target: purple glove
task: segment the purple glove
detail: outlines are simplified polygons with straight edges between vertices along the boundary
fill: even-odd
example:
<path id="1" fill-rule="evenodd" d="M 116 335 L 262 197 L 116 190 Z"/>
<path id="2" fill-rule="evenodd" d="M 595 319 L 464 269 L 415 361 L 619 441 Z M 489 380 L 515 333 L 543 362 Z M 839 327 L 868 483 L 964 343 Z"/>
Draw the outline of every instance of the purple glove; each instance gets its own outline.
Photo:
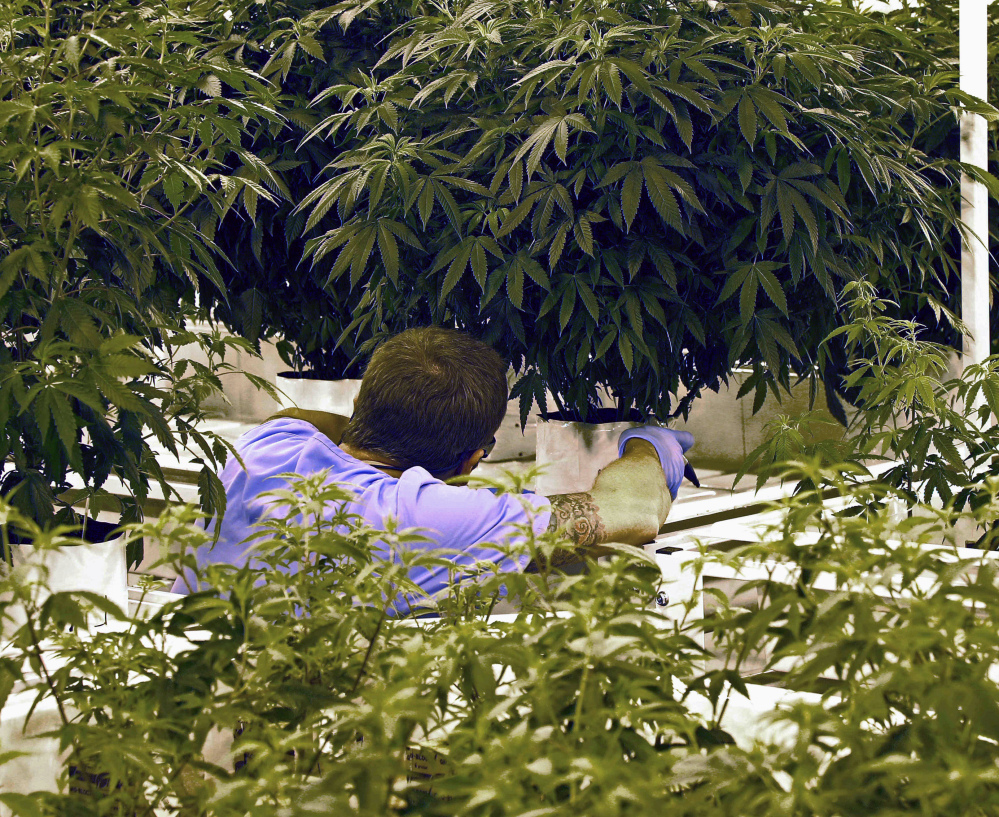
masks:
<path id="1" fill-rule="evenodd" d="M 695 443 L 692 433 L 651 425 L 647 425 L 629 429 L 623 432 L 619 439 L 619 456 L 624 454 L 626 444 L 628 440 L 638 438 L 649 442 L 656 448 L 672 498 L 676 499 L 678 491 L 686 471 L 693 474 L 683 455 Z"/>

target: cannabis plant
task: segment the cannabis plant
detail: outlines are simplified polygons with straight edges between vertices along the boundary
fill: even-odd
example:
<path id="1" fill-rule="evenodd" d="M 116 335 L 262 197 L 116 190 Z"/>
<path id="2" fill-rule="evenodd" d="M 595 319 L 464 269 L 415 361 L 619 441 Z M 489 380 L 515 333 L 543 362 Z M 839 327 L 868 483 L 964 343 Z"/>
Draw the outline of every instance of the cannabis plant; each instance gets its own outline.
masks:
<path id="1" fill-rule="evenodd" d="M 303 145 L 323 144 L 334 154 L 319 183 L 301 203 L 309 259 L 340 303 L 354 301 L 353 320 L 344 336 L 363 342 L 383 332 L 378 304 L 405 305 L 417 319 L 457 324 L 489 339 L 519 367 L 524 410 L 549 387 L 561 409 L 586 416 L 600 384 L 611 386 L 624 413 L 630 406 L 662 415 L 674 410 L 671 394 L 717 385 L 737 363 L 752 366 L 759 399 L 795 374 L 826 379 L 829 394 L 838 394 L 845 356 L 828 355 L 818 370 L 817 346 L 838 324 L 836 297 L 845 282 L 863 276 L 887 293 L 902 292 L 945 315 L 953 280 L 956 159 L 938 139 L 958 104 L 988 109 L 958 94 L 952 66 L 931 52 L 932 38 L 832 6 L 615 3 L 488 3 L 412 4 L 404 21 L 393 3 L 345 3 L 327 40 L 379 44 L 333 75 L 313 101 L 316 112 L 334 108 L 307 134 Z"/>
<path id="2" fill-rule="evenodd" d="M 818 349 L 822 356 L 832 344 L 847 351 L 849 372 L 843 385 L 856 409 L 844 441 L 814 442 L 814 417 L 778 418 L 766 440 L 747 457 L 738 477 L 750 470 L 758 471 L 758 484 L 789 461 L 802 457 L 817 457 L 826 464 L 850 463 L 857 482 L 868 481 L 876 471 L 879 482 L 890 489 L 890 498 L 911 514 L 918 505 L 932 503 L 960 511 L 970 507 L 969 512 L 991 503 L 990 479 L 999 475 L 996 453 L 999 448 L 999 432 L 991 418 L 999 414 L 999 357 L 994 356 L 955 373 L 957 359 L 952 348 L 927 339 L 931 333 L 917 321 L 891 317 L 896 305 L 878 297 L 872 284 L 861 282 L 846 286 L 843 310 L 846 322 Z M 988 547 L 995 547 L 992 529 L 976 530 L 974 526 L 964 532 Z"/>
<path id="3" fill-rule="evenodd" d="M 9 645 L 0 659 L 0 714 L 34 700 L 35 714 L 54 713 L 61 772 L 48 791 L 23 791 L 7 776 L 0 802 L 18 814 L 303 815 L 627 815 L 664 811 L 693 817 L 758 814 L 991 814 L 996 808 L 997 687 L 991 671 L 997 660 L 997 571 L 987 552 L 970 559 L 946 540 L 960 518 L 986 524 L 996 519 L 999 482 L 987 482 L 988 501 L 973 511 L 923 507 L 913 518 L 845 513 L 854 501 L 865 508 L 890 488 L 844 479 L 849 467 L 799 463 L 785 466 L 785 478 L 819 486 L 774 505 L 771 526 L 719 550 L 708 550 L 687 568 L 707 577 L 720 569 L 743 576 L 759 602 L 746 607 L 711 589 L 714 611 L 697 618 L 698 596 L 676 599 L 665 617 L 651 599 L 676 590 L 644 553 L 625 547 L 581 575 L 497 573 L 490 563 L 457 568 L 445 552 L 420 550 L 416 532 L 374 531 L 343 509 L 350 494 L 317 475 L 271 497 L 272 516 L 258 528 L 251 565 L 197 567 L 190 553 L 210 540 L 193 509 L 178 508 L 135 531 L 156 539 L 196 574 L 197 592 L 128 615 L 89 593 L 38 594 L 22 575 L 0 576 L 0 611 Z M 418 570 L 453 570 L 456 581 L 441 599 L 422 599 L 409 578 Z M 747 708 L 750 681 L 779 683 L 791 693 L 787 707 Z M 497 547 L 543 556 L 562 543 L 524 530 L 521 540 Z M 85 612 L 95 604 L 117 624 L 93 628 Z M 42 547 L 63 544 L 64 531 L 33 531 Z M 515 615 L 491 616 L 502 599 L 517 601 Z M 31 529 L 32 524 L 4 505 L 7 524 Z M 827 486 L 837 487 L 842 503 L 826 503 Z M 729 717 L 734 709 L 753 715 L 742 724 Z M 0 777 L 15 756 L 0 753 Z M 30 738 L 4 749 L 32 749 Z M 763 654 L 765 675 L 750 660 Z M 709 635 L 710 653 L 697 645 Z"/>
<path id="4" fill-rule="evenodd" d="M 326 379 L 360 376 L 365 356 L 347 328 L 357 301 L 355 294 L 325 286 L 328 275 L 323 269 L 311 269 L 303 257 L 306 214 L 295 208 L 315 187 L 317 175 L 337 156 L 338 145 L 301 139 L 323 118 L 337 110 L 336 100 L 312 106 L 311 101 L 324 87 L 335 84 L 355 66 L 377 59 L 377 42 L 386 31 L 359 23 L 347 34 L 333 22 L 340 12 L 300 0 L 270 0 L 232 8 L 232 37 L 240 39 L 242 59 L 276 87 L 276 106 L 284 117 L 280 128 L 265 121 L 243 127 L 255 146 L 255 155 L 266 161 L 267 175 L 251 164 L 238 168 L 238 175 L 259 182 L 274 195 L 272 200 L 256 195 L 252 186 L 245 213 L 232 211 L 210 232 L 221 254 L 230 261 L 218 267 L 226 291 L 209 288 L 201 293 L 200 302 L 231 330 L 256 344 L 262 339 L 274 339 L 281 355 L 290 368 Z M 429 312 L 418 309 L 406 318 L 414 303 L 386 298 L 372 304 L 385 331 L 406 326 L 408 321 L 429 322 Z M 409 18 L 404 4 L 395 4 L 386 13 L 399 24 Z"/>
<path id="5" fill-rule="evenodd" d="M 265 176 L 268 169 L 243 142 L 243 128 L 257 122 L 279 123 L 267 82 L 240 61 L 238 40 L 229 39 L 228 6 L 217 2 L 166 2 L 141 6 L 119 0 L 83 4 L 53 0 L 18 0 L 0 8 L 0 419 L 0 455 L 7 461 L 0 489 L 9 502 L 40 523 L 72 520 L 71 504 L 118 510 L 125 521 L 138 519 L 153 480 L 170 493 L 150 443 L 176 454 L 179 446 L 194 445 L 204 467 L 199 483 L 206 508 L 218 508 L 222 497 L 213 469 L 225 455 L 225 446 L 197 429 L 203 398 L 221 386 L 215 370 L 227 344 L 212 330 L 196 332 L 190 322 L 200 311 L 179 305 L 185 289 L 199 284 L 223 290 L 209 228 L 241 197 L 243 206 L 272 194 L 237 168 L 250 165 Z M 201 344 L 215 363 L 207 368 L 176 357 L 175 349 L 191 342 Z M 120 503 L 102 488 L 112 476 L 123 482 L 126 499 Z"/>

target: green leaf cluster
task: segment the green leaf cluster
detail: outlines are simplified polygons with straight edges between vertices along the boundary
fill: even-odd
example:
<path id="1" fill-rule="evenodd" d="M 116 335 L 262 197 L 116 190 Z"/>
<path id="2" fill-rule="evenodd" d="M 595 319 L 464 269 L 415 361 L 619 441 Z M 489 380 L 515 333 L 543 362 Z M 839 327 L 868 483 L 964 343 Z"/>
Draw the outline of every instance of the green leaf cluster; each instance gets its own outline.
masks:
<path id="1" fill-rule="evenodd" d="M 999 357 L 993 355 L 981 363 L 963 366 L 952 348 L 930 340 L 931 333 L 917 321 L 893 318 L 897 305 L 879 297 L 870 282 L 856 282 L 845 287 L 844 324 L 829 336 L 818 352 L 824 356 L 833 347 L 847 349 L 849 371 L 843 384 L 855 408 L 844 440 L 815 442 L 816 420 L 814 413 L 794 420 L 782 416 L 769 426 L 767 439 L 748 456 L 736 479 L 752 470 L 758 472 L 758 488 L 769 476 L 783 471 L 789 461 L 810 457 L 827 464 L 850 463 L 854 480 L 864 483 L 876 475 L 879 483 L 891 488 L 891 500 L 909 513 L 921 503 L 962 511 L 983 508 L 991 502 L 990 480 L 999 474 L 996 452 L 999 447 L 999 430 L 992 419 L 999 414 Z M 996 548 L 992 524 L 978 530 L 973 526 L 963 534 L 972 535 L 979 546 Z M 885 498 L 869 510 L 892 504 Z M 953 314 L 949 317 L 959 329 L 964 326 Z"/>
<path id="2" fill-rule="evenodd" d="M 849 466 L 808 461 L 785 465 L 785 478 L 816 486 L 774 505 L 760 542 L 705 552 L 688 570 L 742 572 L 757 603 L 746 607 L 714 589 L 708 617 L 664 616 L 650 602 L 664 587 L 658 566 L 640 551 L 625 547 L 580 575 L 497 573 L 492 563 L 457 567 L 447 554 L 416 547 L 418 532 L 372 530 L 345 510 L 351 494 L 315 475 L 272 495 L 274 514 L 256 530 L 254 565 L 195 567 L 192 551 L 211 543 L 194 510 L 180 508 L 133 531 L 176 553 L 174 566 L 190 568 L 197 592 L 127 615 L 90 593 L 42 595 L 18 573 L 0 577 L 0 612 L 8 645 L 0 659 L 0 711 L 25 699 L 57 711 L 63 792 L 0 795 L 17 814 L 308 815 L 624 815 L 664 810 L 683 815 L 993 813 L 999 794 L 995 771 L 999 707 L 995 678 L 999 572 L 988 558 L 956 558 L 948 532 L 960 521 L 995 521 L 999 481 L 988 481 L 989 500 L 973 511 L 935 510 L 923 503 L 913 518 L 849 513 L 854 503 L 866 508 L 892 491 L 888 485 L 855 483 Z M 757 707 L 755 728 L 744 723 L 750 681 L 777 683 L 794 693 L 783 708 Z M 436 600 L 421 599 L 410 577 L 421 570 L 445 570 L 465 578 Z M 565 543 L 526 531 L 523 543 L 498 546 L 511 554 L 525 550 L 538 561 Z M 88 628 L 86 612 L 96 606 L 118 623 L 109 628 Z M 41 547 L 67 544 L 64 530 L 35 533 Z M 34 525 L 3 505 L 7 524 L 30 529 Z M 416 754 L 434 760 L 432 778 L 413 764 Z M 491 616 L 503 600 L 516 599 L 517 613 Z M 830 506 L 823 495 L 830 485 L 845 502 Z"/>
<path id="3" fill-rule="evenodd" d="M 957 231 L 955 110 L 975 103 L 957 93 L 942 9 L 866 15 L 836 3 L 727 4 L 684 3 L 667 7 L 619 0 L 607 3 L 343 3 L 326 10 L 314 31 L 324 60 L 299 50 L 284 89 L 308 114 L 294 117 L 302 143 L 280 136 L 280 162 L 299 162 L 288 174 L 291 200 L 266 211 L 263 226 L 225 224 L 225 246 L 244 252 L 232 284 L 248 301 L 227 318 L 255 338 L 278 328 L 300 343 L 285 348 L 289 361 L 340 377 L 389 331 L 429 322 L 460 326 L 494 343 L 522 374 L 514 396 L 554 394 L 559 408 L 582 417 L 594 406 L 599 385 L 611 386 L 622 417 L 630 407 L 663 415 L 680 410 L 672 395 L 718 385 L 737 364 L 755 367 L 760 394 L 788 387 L 792 373 L 825 380 L 828 394 L 844 394 L 845 350 L 818 360 L 818 344 L 840 323 L 835 300 L 848 280 L 870 280 L 906 313 L 953 306 Z M 945 320 L 936 330 L 942 341 L 954 340 L 953 327 Z"/>
<path id="4" fill-rule="evenodd" d="M 239 200 L 250 219 L 257 201 L 276 198 L 258 179 L 280 183 L 244 142 L 244 127 L 258 121 L 281 127 L 268 80 L 244 63 L 223 2 L 163 3 L 147 8 L 113 0 L 84 5 L 58 0 L 17 0 L 0 8 L 0 422 L 0 455 L 6 463 L 0 489 L 8 500 L 38 522 L 72 520 L 71 505 L 97 498 L 126 521 L 138 519 L 153 481 L 167 497 L 171 492 L 154 455 L 154 447 L 175 454 L 180 446 L 195 445 L 205 465 L 205 480 L 225 454 L 225 446 L 196 430 L 205 397 L 222 388 L 218 377 L 225 348 L 244 341 L 223 341 L 217 331 L 196 329 L 205 309 L 183 303 L 186 291 L 209 288 L 225 298 L 218 249 L 211 239 L 214 227 Z M 199 343 L 214 363 L 205 368 L 178 357 L 179 348 Z M 121 481 L 127 500 L 118 504 L 103 488 L 111 477 Z M 233 163 L 257 168 L 256 176 L 238 172 Z"/>

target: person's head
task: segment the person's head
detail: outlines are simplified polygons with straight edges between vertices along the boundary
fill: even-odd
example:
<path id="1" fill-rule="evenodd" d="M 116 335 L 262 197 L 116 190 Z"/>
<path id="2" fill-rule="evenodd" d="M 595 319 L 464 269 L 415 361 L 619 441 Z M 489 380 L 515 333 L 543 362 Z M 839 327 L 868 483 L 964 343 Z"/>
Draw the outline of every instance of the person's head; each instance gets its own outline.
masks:
<path id="1" fill-rule="evenodd" d="M 491 347 L 459 331 L 432 327 L 405 330 L 382 343 L 374 352 L 365 371 L 352 416 L 341 441 L 351 447 L 383 457 L 404 468 L 420 465 L 434 474 L 458 469 L 473 453 L 488 446 L 505 415 L 508 400 L 507 365 Z"/>

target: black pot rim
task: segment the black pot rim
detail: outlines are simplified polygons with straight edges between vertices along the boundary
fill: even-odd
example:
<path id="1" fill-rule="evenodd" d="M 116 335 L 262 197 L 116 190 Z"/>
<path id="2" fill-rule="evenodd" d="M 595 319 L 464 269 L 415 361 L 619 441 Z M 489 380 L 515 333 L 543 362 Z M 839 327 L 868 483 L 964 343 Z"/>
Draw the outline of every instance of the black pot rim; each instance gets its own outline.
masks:
<path id="1" fill-rule="evenodd" d="M 301 372 L 289 370 L 289 371 L 278 372 L 277 377 L 289 380 L 310 380 L 328 382 L 351 381 L 359 381 L 361 378 L 348 378 L 344 377 L 336 378 L 330 378 L 317 376 L 311 372 Z"/>
<path id="2" fill-rule="evenodd" d="M 71 538 L 82 538 L 86 542 L 92 544 L 99 544 L 118 538 L 114 533 L 120 529 L 120 525 L 116 523 L 105 522 L 89 518 L 86 521 L 86 535 L 81 537 L 81 531 L 77 531 L 70 534 Z M 31 545 L 33 541 L 9 531 L 8 536 L 11 545 Z"/>
<path id="3" fill-rule="evenodd" d="M 606 425 L 621 422 L 645 422 L 645 417 L 635 408 L 630 409 L 627 418 L 623 420 L 617 419 L 617 408 L 607 407 L 594 410 L 597 416 L 596 423 L 578 419 L 575 415 L 564 415 L 561 411 L 543 412 L 537 415 L 541 422 L 564 422 L 579 423 L 589 425 Z"/>

